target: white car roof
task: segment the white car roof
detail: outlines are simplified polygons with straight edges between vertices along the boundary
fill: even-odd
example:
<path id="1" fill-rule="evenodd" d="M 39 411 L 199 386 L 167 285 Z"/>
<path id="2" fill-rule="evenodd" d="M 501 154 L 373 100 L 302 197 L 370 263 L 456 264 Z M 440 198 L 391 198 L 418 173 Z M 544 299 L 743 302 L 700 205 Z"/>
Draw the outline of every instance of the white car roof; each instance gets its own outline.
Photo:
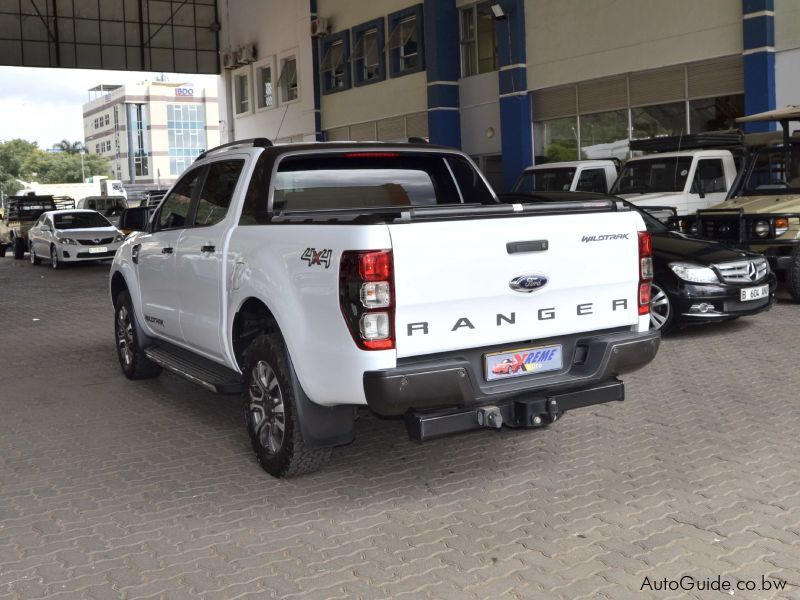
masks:
<path id="1" fill-rule="evenodd" d="M 67 209 L 65 210 L 61 210 L 47 211 L 43 214 L 50 215 L 54 215 L 56 214 L 61 215 L 75 213 L 93 213 L 100 214 L 98 211 L 89 209 Z"/>
<path id="2" fill-rule="evenodd" d="M 531 166 L 525 169 L 526 172 L 530 171 L 557 168 L 572 168 L 580 166 L 596 167 L 615 166 L 612 160 L 583 160 L 581 161 L 571 161 L 547 163 Z"/>
<path id="3" fill-rule="evenodd" d="M 722 149 L 713 150 L 689 150 L 674 152 L 665 152 L 653 153 L 635 157 L 629 159 L 626 163 L 642 160 L 665 158 L 692 157 L 694 156 L 703 157 L 709 157 L 718 158 L 731 155 L 730 151 Z"/>

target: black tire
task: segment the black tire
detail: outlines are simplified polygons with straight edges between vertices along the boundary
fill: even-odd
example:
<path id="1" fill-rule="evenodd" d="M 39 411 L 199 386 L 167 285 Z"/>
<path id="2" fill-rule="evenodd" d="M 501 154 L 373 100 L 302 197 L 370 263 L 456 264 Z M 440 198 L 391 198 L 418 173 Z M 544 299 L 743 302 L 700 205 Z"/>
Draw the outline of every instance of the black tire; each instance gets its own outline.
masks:
<path id="1" fill-rule="evenodd" d="M 4 243 L 0 242 L 0 258 L 4 258 L 6 254 L 7 248 L 7 247 Z"/>
<path id="2" fill-rule="evenodd" d="M 789 291 L 794 302 L 800 302 L 800 247 L 795 247 L 792 253 L 792 261 L 786 278 Z"/>
<path id="3" fill-rule="evenodd" d="M 24 258 L 25 250 L 25 242 L 22 238 L 16 237 L 14 240 L 13 250 L 14 248 L 14 257 L 16 260 L 20 260 Z"/>
<path id="4" fill-rule="evenodd" d="M 650 320 L 650 330 L 660 330 L 662 335 L 666 335 L 673 329 L 675 322 L 674 307 L 669 295 L 663 287 L 657 282 L 652 282 L 651 287 Z"/>
<path id="5" fill-rule="evenodd" d="M 132 380 L 151 379 L 160 376 L 162 368 L 148 359 L 141 348 L 139 343 L 132 302 L 128 291 L 124 290 L 117 295 L 114 303 L 115 311 L 115 343 L 119 362 L 122 370 L 126 377 Z"/>
<path id="6" fill-rule="evenodd" d="M 40 265 L 41 263 L 41 258 L 37 256 L 33 247 L 33 243 L 30 243 L 29 250 L 29 254 L 31 262 L 34 265 Z"/>
<path id="7" fill-rule="evenodd" d="M 52 268 L 58 270 L 63 268 L 63 264 L 61 262 L 58 257 L 58 253 L 55 245 L 51 245 L 50 252 L 50 257 Z"/>
<path id="8" fill-rule="evenodd" d="M 314 472 L 326 465 L 331 455 L 331 448 L 312 449 L 305 446 L 297 414 L 297 394 L 302 392 L 293 385 L 294 376 L 283 339 L 278 332 L 261 334 L 250 344 L 244 355 L 246 384 L 243 394 L 246 425 L 258 462 L 265 471 L 276 477 L 289 477 Z"/>

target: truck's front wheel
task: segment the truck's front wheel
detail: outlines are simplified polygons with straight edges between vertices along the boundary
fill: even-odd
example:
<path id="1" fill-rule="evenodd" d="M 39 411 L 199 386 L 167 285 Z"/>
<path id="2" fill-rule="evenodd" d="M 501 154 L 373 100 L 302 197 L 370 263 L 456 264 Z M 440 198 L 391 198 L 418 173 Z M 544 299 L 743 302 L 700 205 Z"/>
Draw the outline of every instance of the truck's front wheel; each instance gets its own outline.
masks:
<path id="1" fill-rule="evenodd" d="M 14 240 L 14 259 L 20 260 L 24 258 L 25 248 L 25 242 L 22 238 L 16 237 Z"/>
<path id="2" fill-rule="evenodd" d="M 115 311 L 115 338 L 119 363 L 123 372 L 127 378 L 135 380 L 155 378 L 161 373 L 162 368 L 148 359 L 138 343 L 135 316 L 130 295 L 126 289 L 117 295 L 114 303 Z"/>
<path id="3" fill-rule="evenodd" d="M 327 463 L 331 454 L 331 448 L 311 449 L 304 442 L 297 414 L 297 391 L 292 384 L 291 366 L 283 340 L 279 333 L 260 334 L 245 351 L 245 364 L 246 386 L 244 392 L 244 404 L 246 423 L 251 442 L 259 463 L 265 471 L 276 477 L 286 477 L 317 471 Z"/>
<path id="4" fill-rule="evenodd" d="M 796 247 L 793 251 L 792 256 L 792 261 L 786 279 L 793 302 L 800 302 L 800 247 Z"/>

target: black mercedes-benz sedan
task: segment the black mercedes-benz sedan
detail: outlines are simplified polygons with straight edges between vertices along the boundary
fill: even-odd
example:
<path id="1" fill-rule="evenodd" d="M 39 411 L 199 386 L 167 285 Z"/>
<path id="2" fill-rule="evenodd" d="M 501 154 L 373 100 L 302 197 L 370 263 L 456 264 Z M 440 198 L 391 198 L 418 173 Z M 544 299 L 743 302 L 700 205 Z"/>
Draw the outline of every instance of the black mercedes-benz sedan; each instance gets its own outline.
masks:
<path id="1" fill-rule="evenodd" d="M 694 239 L 671 229 L 661 221 L 627 201 L 608 195 L 574 192 L 545 192 L 528 194 L 500 194 L 500 200 L 505 203 L 582 201 L 591 200 L 613 200 L 619 208 L 626 207 L 640 213 L 652 238 L 654 275 L 651 290 L 650 317 L 651 329 L 660 329 L 663 335 L 676 327 L 697 323 L 727 320 L 758 313 L 770 308 L 775 300 L 776 278 L 764 256 L 724 246 L 717 242 Z"/>

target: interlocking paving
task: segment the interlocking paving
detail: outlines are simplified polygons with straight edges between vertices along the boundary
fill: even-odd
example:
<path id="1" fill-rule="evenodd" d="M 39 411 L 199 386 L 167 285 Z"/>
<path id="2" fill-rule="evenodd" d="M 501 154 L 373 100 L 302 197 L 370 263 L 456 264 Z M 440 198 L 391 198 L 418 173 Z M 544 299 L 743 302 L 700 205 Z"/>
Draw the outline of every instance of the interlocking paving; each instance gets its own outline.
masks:
<path id="1" fill-rule="evenodd" d="M 713 598 L 719 592 L 641 591 L 643 580 L 717 577 L 731 581 L 786 582 L 785 591 L 735 591 L 735 598 L 800 598 L 800 415 L 798 359 L 800 309 L 785 298 L 771 312 L 734 322 L 684 331 L 664 341 L 655 363 L 626 378 L 627 401 L 573 412 L 547 430 L 480 432 L 419 444 L 408 441 L 402 422 L 361 414 L 354 444 L 336 451 L 326 471 L 292 480 L 275 480 L 260 470 L 251 452 L 237 400 L 212 394 L 169 374 L 148 382 L 128 382 L 120 373 L 114 353 L 111 312 L 106 292 L 108 265 L 82 265 L 61 271 L 4 258 L 0 264 L 0 598 L 226 598 Z"/>

